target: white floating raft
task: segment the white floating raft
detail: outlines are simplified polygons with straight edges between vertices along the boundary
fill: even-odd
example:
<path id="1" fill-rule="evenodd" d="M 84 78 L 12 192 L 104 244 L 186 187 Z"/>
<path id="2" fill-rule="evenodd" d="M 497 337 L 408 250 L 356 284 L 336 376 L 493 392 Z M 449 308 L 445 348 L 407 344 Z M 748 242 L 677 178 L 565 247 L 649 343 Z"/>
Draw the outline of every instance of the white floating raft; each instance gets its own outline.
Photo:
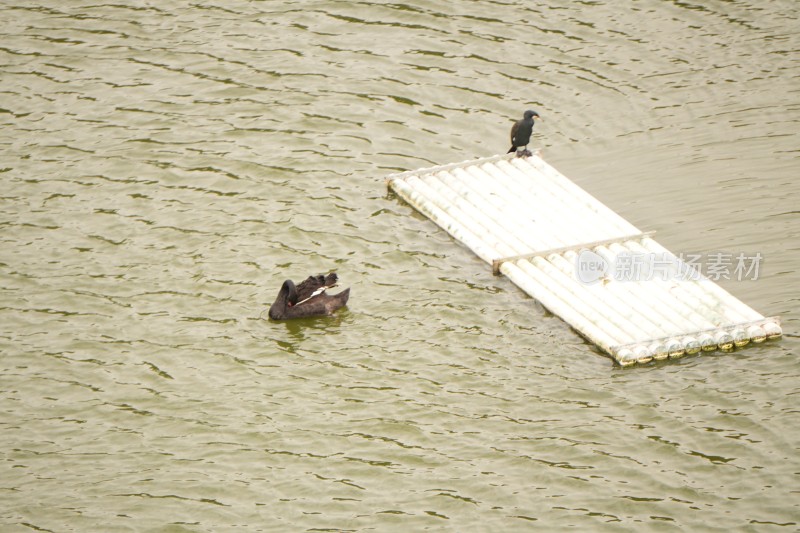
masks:
<path id="1" fill-rule="evenodd" d="M 511 154 L 389 175 L 386 182 L 398 195 L 461 242 L 532 297 L 561 318 L 623 366 L 719 349 L 725 351 L 782 335 L 779 317 L 764 317 L 701 274 L 653 240 L 650 233 L 643 233 L 537 156 L 520 158 Z M 638 272 L 623 281 L 609 276 L 607 269 L 622 257 L 656 257 L 660 274 Z"/>

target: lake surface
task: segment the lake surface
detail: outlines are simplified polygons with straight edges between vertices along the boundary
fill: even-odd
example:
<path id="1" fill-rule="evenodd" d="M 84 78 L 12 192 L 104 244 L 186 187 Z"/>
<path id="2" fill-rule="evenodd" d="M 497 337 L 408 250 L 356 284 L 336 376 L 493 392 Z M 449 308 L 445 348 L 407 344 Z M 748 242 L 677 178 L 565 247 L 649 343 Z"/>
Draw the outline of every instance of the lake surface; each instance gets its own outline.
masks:
<path id="1" fill-rule="evenodd" d="M 650 531 L 796 531 L 800 524 L 800 407 L 800 296 L 800 5 L 792 1 L 689 2 L 646 0 L 635 2 L 443 2 L 383 3 L 328 1 L 99 2 L 10 0 L 0 7 L 0 428 L 0 521 L 3 531 Z M 425 218 L 386 191 L 387 174 L 506 152 L 510 125 L 529 107 L 541 114 L 532 143 L 552 165 L 675 253 L 762 254 L 758 279 L 722 279 L 721 285 L 765 316 L 782 315 L 784 339 L 736 351 L 622 369 Z M 326 319 L 272 324 L 265 315 L 283 280 L 333 270 L 352 292 L 349 307 Z"/>

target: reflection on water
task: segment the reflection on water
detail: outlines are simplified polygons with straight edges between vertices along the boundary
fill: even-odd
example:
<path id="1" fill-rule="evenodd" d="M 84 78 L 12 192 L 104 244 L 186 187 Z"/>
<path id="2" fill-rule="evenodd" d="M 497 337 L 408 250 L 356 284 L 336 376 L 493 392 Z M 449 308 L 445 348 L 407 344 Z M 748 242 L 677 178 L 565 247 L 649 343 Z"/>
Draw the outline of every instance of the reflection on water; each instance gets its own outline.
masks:
<path id="1" fill-rule="evenodd" d="M 797 179 L 797 8 L 789 2 L 698 4 L 647 0 L 625 8 L 606 2 L 537 5 L 461 2 L 442 4 L 235 2 L 172 6 L 47 2 L 4 5 L 0 21 L 0 143 L 0 237 L 0 347 L 2 355 L 3 525 L 42 530 L 379 530 L 567 529 L 733 529 L 796 529 L 800 513 L 792 495 L 799 432 L 794 430 L 798 270 Z M 387 191 L 382 178 L 392 172 L 504 152 L 510 126 L 528 106 L 541 113 L 532 141 L 553 165 L 675 252 L 760 252 L 763 258 L 759 281 L 722 281 L 724 287 L 765 315 L 782 315 L 786 336 L 781 342 L 624 371 L 614 366 L 568 327 Z M 275 323 L 263 319 L 283 280 L 334 269 L 354 291 L 347 308 L 328 319 Z"/>

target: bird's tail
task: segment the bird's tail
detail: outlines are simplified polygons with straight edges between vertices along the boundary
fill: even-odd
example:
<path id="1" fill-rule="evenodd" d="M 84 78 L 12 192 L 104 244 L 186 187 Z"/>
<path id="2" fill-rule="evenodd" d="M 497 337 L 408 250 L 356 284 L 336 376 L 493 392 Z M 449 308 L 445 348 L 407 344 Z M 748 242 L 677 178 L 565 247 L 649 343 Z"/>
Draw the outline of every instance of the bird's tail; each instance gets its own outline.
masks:
<path id="1" fill-rule="evenodd" d="M 512 146 L 507 153 L 511 153 L 515 151 L 516 147 L 514 146 Z"/>
<path id="2" fill-rule="evenodd" d="M 336 295 L 335 296 L 335 297 L 342 306 L 347 304 L 347 303 L 349 299 L 350 292 L 350 288 L 347 288 L 347 289 Z"/>

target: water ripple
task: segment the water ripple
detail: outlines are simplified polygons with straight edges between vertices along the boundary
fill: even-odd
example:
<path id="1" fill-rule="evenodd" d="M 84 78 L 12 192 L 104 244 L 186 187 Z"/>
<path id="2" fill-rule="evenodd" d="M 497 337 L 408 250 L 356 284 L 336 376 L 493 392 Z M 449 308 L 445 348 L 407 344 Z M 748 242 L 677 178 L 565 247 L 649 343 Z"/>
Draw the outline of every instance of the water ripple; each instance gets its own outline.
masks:
<path id="1" fill-rule="evenodd" d="M 233 2 L 161 6 L 44 1 L 0 7 L 0 182 L 0 346 L 5 508 L 0 523 L 32 529 L 227 529 L 314 530 L 530 529 L 645 530 L 798 526 L 791 474 L 796 463 L 796 337 L 726 355 L 693 358 L 626 371 L 614 367 L 572 330 L 387 191 L 382 180 L 388 173 L 506 151 L 509 125 L 529 106 L 543 114 L 533 141 L 557 167 L 678 252 L 738 246 L 763 252 L 766 272 L 758 282 L 725 285 L 739 297 L 767 314 L 783 314 L 786 332 L 797 330 L 798 300 L 785 290 L 798 282 L 794 199 L 798 113 L 796 8 L 781 1 L 716 5 L 644 1 L 624 10 L 604 1 L 530 6 L 507 2 L 430 4 Z M 262 320 L 283 279 L 334 270 L 352 291 L 350 306 L 329 319 L 277 324 Z"/>

